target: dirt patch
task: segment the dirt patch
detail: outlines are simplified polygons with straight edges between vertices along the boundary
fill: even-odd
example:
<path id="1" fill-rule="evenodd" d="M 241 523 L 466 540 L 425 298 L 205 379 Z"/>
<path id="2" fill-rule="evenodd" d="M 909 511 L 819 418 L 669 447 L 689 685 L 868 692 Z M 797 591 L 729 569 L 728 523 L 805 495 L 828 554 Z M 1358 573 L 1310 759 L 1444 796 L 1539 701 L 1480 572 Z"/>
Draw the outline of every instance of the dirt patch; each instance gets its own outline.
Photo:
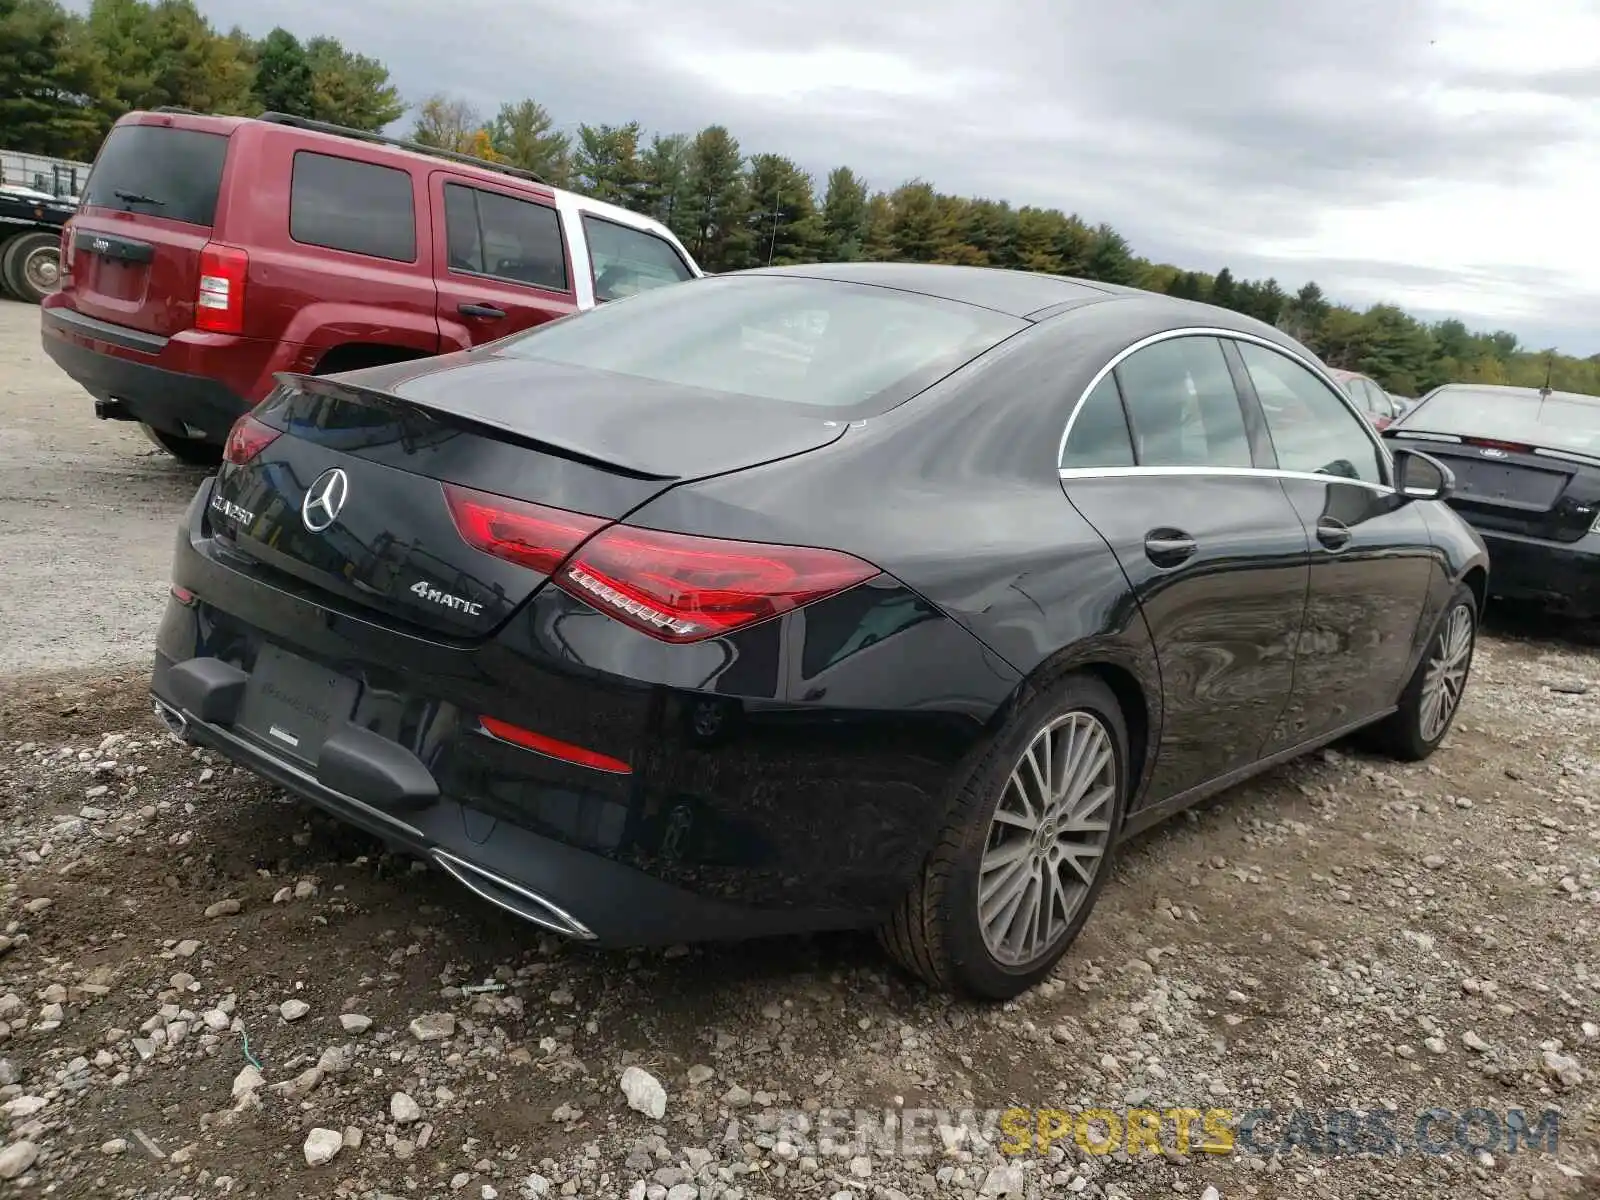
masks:
<path id="1" fill-rule="evenodd" d="M 1086 932 L 1050 983 L 1010 1006 L 967 1005 L 931 995 L 889 967 L 869 937 L 852 935 L 630 954 L 576 950 L 481 904 L 447 880 L 167 735 L 148 712 L 142 665 L 0 684 L 0 1126 L 5 1149 L 31 1145 L 32 1164 L 0 1188 L 53 1196 L 361 1196 L 908 1197 L 949 1195 L 1314 1197 L 1575 1196 L 1600 1192 L 1600 654 L 1509 625 L 1484 642 L 1458 729 L 1431 763 L 1407 768 L 1339 747 L 1234 790 L 1128 846 Z M 969 1111 L 971 1129 L 1012 1104 L 1027 1109 L 1267 1109 L 1254 1140 L 1225 1155 L 1178 1149 L 1165 1126 L 1166 1154 L 1102 1154 L 1068 1139 L 1016 1157 L 971 1141 L 947 1153 L 916 1110 Z M 1509 1109 L 1558 1112 L 1558 1146 L 1505 1150 Z M 1429 1108 L 1452 1113 L 1426 1129 L 1448 1152 L 1353 1153 L 1387 1124 L 1405 1145 Z M 661 1120 L 630 1110 L 617 1082 L 628 1065 L 645 1067 L 669 1093 Z M 312 1128 L 335 1131 L 342 1146 L 327 1166 L 308 1167 L 303 1147 Z M 431 1012 L 454 1018 L 448 1037 L 419 1041 L 411 1022 Z M 265 1080 L 241 1105 L 232 1093 L 251 1057 Z M 1358 1139 L 1341 1147 L 1327 1112 L 1350 1109 Z M 396 1121 L 393 1093 L 413 1099 L 421 1115 Z"/>

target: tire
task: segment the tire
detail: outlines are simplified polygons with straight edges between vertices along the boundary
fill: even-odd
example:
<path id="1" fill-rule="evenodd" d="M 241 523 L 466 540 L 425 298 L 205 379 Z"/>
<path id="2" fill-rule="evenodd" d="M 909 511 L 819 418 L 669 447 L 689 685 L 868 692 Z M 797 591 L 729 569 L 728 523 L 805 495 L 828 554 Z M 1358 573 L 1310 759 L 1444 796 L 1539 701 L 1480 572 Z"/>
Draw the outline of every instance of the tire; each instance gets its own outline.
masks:
<path id="1" fill-rule="evenodd" d="M 1399 760 L 1409 762 L 1423 761 L 1434 753 L 1446 737 L 1459 709 L 1470 675 L 1475 646 L 1479 614 L 1475 595 L 1467 585 L 1458 585 L 1437 622 L 1421 660 L 1403 692 L 1396 712 L 1373 728 L 1373 746 Z M 1447 708 L 1441 720 L 1436 708 L 1429 703 L 1430 681 L 1434 664 L 1458 655 L 1459 681 L 1452 693 L 1446 684 Z M 1464 635 L 1464 647 L 1459 644 Z"/>
<path id="2" fill-rule="evenodd" d="M 894 960 L 935 988 L 993 1000 L 1012 999 L 1049 975 L 1077 936 L 1110 872 L 1129 787 L 1128 738 L 1124 717 L 1112 692 L 1097 678 L 1072 674 L 1042 688 L 1021 704 L 964 777 L 947 809 L 947 824 L 906 897 L 878 932 L 881 943 Z M 1048 735 L 1057 756 L 1069 754 L 1073 737 L 1088 739 L 1078 744 L 1105 756 L 1105 768 L 1092 776 L 1095 786 L 1079 832 L 1085 841 L 1099 839 L 1095 854 L 1053 826 L 1069 813 L 1057 813 L 1049 826 L 1030 832 L 1014 820 L 1022 811 L 1014 780 L 1020 779 L 1037 814 L 1038 789 L 1028 789 L 1029 751 Z M 1052 877 L 1052 860 L 1064 891 L 1048 893 L 1050 918 L 1057 925 L 1029 946 L 1016 944 L 1026 930 L 1011 928 L 1012 938 L 995 936 L 1009 924 L 1001 907 L 988 935 L 980 918 L 979 898 L 1009 893 L 1006 876 L 1019 869 L 1030 874 L 1017 912 L 1025 913 Z M 996 850 L 1031 865 L 984 870 L 985 854 Z M 1063 847 L 1076 844 L 1081 851 L 1070 858 L 1059 857 Z M 1058 856 L 1039 859 L 1039 845 Z"/>
<path id="3" fill-rule="evenodd" d="M 214 467 L 221 463 L 224 446 L 200 439 L 171 434 L 157 429 L 146 423 L 141 423 L 141 428 L 151 441 L 180 462 L 191 466 Z"/>
<path id="4" fill-rule="evenodd" d="M 47 233 L 33 232 L 14 237 L 5 247 L 0 257 L 0 273 L 8 289 L 24 301 L 37 304 L 60 288 L 60 238 Z"/>

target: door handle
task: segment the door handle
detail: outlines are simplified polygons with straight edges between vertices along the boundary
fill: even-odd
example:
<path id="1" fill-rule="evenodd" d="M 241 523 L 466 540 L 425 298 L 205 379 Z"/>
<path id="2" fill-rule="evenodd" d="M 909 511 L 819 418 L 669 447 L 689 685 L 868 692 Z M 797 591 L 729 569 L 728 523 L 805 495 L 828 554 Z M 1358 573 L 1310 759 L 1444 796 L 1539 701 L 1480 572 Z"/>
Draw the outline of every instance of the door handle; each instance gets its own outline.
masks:
<path id="1" fill-rule="evenodd" d="M 1350 529 L 1342 523 L 1332 518 L 1324 517 L 1318 521 L 1316 528 L 1316 537 L 1323 546 L 1331 550 L 1339 550 L 1349 543 L 1353 535 Z"/>
<path id="2" fill-rule="evenodd" d="M 1177 566 L 1191 557 L 1197 551 L 1197 543 L 1191 536 L 1180 530 L 1164 528 L 1150 531 L 1147 535 L 1144 544 L 1146 555 L 1152 563 L 1164 567 Z"/>
<path id="3" fill-rule="evenodd" d="M 463 303 L 458 306 L 458 310 L 461 314 L 471 317 L 490 319 L 501 319 L 507 315 L 504 310 L 489 304 L 473 303 Z"/>

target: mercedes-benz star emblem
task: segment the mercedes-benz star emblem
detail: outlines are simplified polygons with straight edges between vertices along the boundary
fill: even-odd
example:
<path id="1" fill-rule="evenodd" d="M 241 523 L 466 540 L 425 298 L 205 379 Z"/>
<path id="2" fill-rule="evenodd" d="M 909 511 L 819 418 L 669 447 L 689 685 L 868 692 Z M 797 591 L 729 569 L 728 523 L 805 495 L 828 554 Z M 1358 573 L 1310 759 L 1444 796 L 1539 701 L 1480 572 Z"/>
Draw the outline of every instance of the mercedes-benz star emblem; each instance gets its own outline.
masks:
<path id="1" fill-rule="evenodd" d="M 333 467 L 317 477 L 305 495 L 301 508 L 302 520 L 307 529 L 316 533 L 323 532 L 333 524 L 345 504 L 348 494 L 348 480 L 344 470 Z"/>

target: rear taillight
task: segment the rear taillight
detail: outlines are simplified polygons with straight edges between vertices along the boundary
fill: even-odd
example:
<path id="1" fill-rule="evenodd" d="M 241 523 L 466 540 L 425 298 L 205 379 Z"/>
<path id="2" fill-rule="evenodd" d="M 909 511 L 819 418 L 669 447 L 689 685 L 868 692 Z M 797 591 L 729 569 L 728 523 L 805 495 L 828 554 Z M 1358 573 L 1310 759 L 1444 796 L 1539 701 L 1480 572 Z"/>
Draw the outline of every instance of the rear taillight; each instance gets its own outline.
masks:
<path id="1" fill-rule="evenodd" d="M 460 536 L 473 548 L 549 576 L 588 537 L 607 523 L 606 519 L 483 493 L 448 483 L 444 487 L 446 501 Z"/>
<path id="2" fill-rule="evenodd" d="M 72 281 L 72 224 L 70 218 L 67 223 L 63 225 L 58 249 L 59 257 L 59 279 L 61 287 L 65 289 Z"/>
<path id="3" fill-rule="evenodd" d="M 824 549 L 721 540 L 613 524 L 602 518 L 487 494 L 446 483 L 444 493 L 456 527 L 468 546 L 550 576 L 555 584 L 604 613 L 663 641 L 685 643 L 711 638 L 790 611 L 878 576 L 878 568 L 841 552 Z"/>
<path id="4" fill-rule="evenodd" d="M 825 549 L 718 540 L 614 524 L 586 543 L 555 575 L 557 585 L 609 615 L 660 640 L 682 644 L 715 637 L 795 609 L 844 590 L 880 574 L 875 567 L 843 553 Z"/>
<path id="5" fill-rule="evenodd" d="M 280 432 L 247 414 L 239 418 L 231 428 L 225 444 L 223 458 L 225 462 L 236 465 L 246 464 L 257 456 L 273 441 L 280 436 Z"/>
<path id="6" fill-rule="evenodd" d="M 243 330 L 243 321 L 246 279 L 249 263 L 248 252 L 238 248 L 209 242 L 200 253 L 200 279 L 196 298 L 195 329 L 227 334 L 240 334 Z"/>

